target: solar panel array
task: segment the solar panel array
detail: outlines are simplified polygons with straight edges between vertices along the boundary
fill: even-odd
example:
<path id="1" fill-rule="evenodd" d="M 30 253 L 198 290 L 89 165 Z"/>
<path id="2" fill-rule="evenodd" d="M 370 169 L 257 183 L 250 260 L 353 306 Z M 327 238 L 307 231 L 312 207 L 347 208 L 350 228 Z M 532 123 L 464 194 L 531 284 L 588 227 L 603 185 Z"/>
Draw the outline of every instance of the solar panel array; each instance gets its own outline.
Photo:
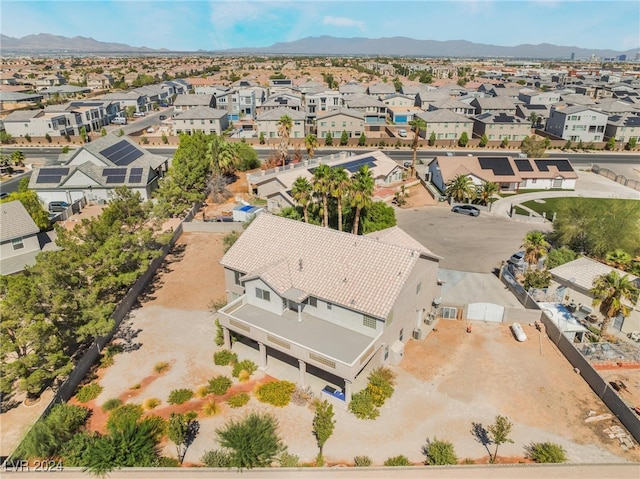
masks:
<path id="1" fill-rule="evenodd" d="M 125 166 L 131 163 L 145 154 L 134 145 L 124 140 L 123 140 L 99 152 L 101 154 L 114 164 L 120 166 Z"/>
<path id="2" fill-rule="evenodd" d="M 40 184 L 49 183 L 55 184 L 60 182 L 63 176 L 69 175 L 70 168 L 41 168 L 39 172 L 36 182 Z"/>
<path id="3" fill-rule="evenodd" d="M 533 167 L 528 159 L 515 159 L 514 161 L 518 170 L 518 171 L 525 172 L 530 172 L 534 171 Z"/>
<path id="4" fill-rule="evenodd" d="M 567 159 L 536 159 L 535 162 L 537 166 L 540 171 L 549 171 L 549 166 L 555 166 L 558 170 L 563 172 L 566 171 L 574 171 L 571 165 Z"/>
<path id="5" fill-rule="evenodd" d="M 120 183 L 124 183 L 127 171 L 127 168 L 103 168 L 103 176 L 106 177 L 106 183 L 109 184 Z"/>
<path id="6" fill-rule="evenodd" d="M 360 168 L 366 165 L 370 168 L 376 167 L 376 158 L 372 156 L 367 157 L 356 160 L 351 161 L 344 164 L 340 165 L 341 166 L 351 173 L 354 173 L 360 170 Z"/>
<path id="7" fill-rule="evenodd" d="M 492 170 L 494 175 L 499 176 L 513 176 L 514 172 L 508 158 L 506 157 L 480 157 L 478 158 L 481 168 L 485 170 Z"/>
<path id="8" fill-rule="evenodd" d="M 128 183 L 140 183 L 142 180 L 143 168 L 132 168 L 130 172 Z"/>

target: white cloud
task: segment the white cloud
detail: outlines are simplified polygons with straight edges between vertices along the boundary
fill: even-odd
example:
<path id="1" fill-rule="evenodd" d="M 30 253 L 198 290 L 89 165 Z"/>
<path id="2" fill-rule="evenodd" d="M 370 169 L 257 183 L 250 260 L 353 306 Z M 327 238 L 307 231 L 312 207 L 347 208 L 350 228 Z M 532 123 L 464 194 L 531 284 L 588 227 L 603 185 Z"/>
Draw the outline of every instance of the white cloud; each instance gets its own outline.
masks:
<path id="1" fill-rule="evenodd" d="M 352 19 L 344 17 L 325 16 L 323 20 L 323 25 L 333 26 L 340 27 L 355 27 L 363 31 L 365 30 L 365 23 L 362 21 Z"/>

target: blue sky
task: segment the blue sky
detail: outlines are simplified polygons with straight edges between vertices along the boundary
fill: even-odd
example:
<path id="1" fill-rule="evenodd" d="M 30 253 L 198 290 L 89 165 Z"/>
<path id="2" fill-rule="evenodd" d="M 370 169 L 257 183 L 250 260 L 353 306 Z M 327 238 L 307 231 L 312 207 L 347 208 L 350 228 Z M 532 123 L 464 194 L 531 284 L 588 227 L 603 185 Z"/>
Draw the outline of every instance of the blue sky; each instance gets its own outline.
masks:
<path id="1" fill-rule="evenodd" d="M 100 41 L 185 51 L 268 46 L 311 36 L 361 37 L 374 38 L 397 36 L 434 40 L 468 40 L 473 42 L 509 46 L 525 43 L 550 43 L 584 48 L 626 50 L 640 47 L 640 2 L 636 0 L 608 0 L 590 1 L 568 0 L 505 0 L 441 1 L 362 0 L 282 1 L 256 0 L 211 1 L 174 0 L 86 0 L 79 2 L 60 0 L 2 0 L 0 4 L 1 33 L 14 37 L 22 37 L 30 34 L 45 33 L 68 36 L 87 36 Z"/>

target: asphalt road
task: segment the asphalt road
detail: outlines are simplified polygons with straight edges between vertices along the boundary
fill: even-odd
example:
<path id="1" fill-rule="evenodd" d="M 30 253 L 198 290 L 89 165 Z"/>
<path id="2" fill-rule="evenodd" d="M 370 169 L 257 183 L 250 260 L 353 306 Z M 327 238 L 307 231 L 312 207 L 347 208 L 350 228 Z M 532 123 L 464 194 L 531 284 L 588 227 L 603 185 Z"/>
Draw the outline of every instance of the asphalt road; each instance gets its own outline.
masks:
<path id="1" fill-rule="evenodd" d="M 444 203 L 435 207 L 424 207 L 409 209 L 396 209 L 397 225 L 433 252 L 443 258 L 440 262 L 440 268 L 469 272 L 490 273 L 500 266 L 502 261 L 506 261 L 514 252 L 519 251 L 527 232 L 534 230 L 551 231 L 551 223 L 541 223 L 517 221 L 483 212 L 477 218 L 451 212 L 448 204 Z"/>

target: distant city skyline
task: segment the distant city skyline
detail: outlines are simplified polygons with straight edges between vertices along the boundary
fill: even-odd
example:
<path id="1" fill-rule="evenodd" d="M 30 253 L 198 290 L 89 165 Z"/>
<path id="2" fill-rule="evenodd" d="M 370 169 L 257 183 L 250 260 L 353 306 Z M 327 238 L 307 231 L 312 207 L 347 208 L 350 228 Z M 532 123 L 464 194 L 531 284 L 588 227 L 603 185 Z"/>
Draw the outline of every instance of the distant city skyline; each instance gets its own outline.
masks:
<path id="1" fill-rule="evenodd" d="M 286 42 L 318 36 L 379 38 L 401 36 L 424 40 L 460 40 L 504 46 L 547 43 L 574 47 L 623 51 L 640 48 L 640 2 L 633 0 L 593 1 L 565 0 L 465 0 L 437 1 L 425 0 L 403 1 L 386 0 L 314 1 L 242 0 L 228 1 L 154 0 L 85 0 L 81 2 L 64 0 L 3 0 L 0 6 L 2 34 L 18 38 L 32 34 L 45 33 L 70 37 L 82 36 L 105 42 L 124 43 L 134 47 L 162 48 L 177 51 L 216 50 L 251 47 L 267 47 L 279 42 Z"/>

